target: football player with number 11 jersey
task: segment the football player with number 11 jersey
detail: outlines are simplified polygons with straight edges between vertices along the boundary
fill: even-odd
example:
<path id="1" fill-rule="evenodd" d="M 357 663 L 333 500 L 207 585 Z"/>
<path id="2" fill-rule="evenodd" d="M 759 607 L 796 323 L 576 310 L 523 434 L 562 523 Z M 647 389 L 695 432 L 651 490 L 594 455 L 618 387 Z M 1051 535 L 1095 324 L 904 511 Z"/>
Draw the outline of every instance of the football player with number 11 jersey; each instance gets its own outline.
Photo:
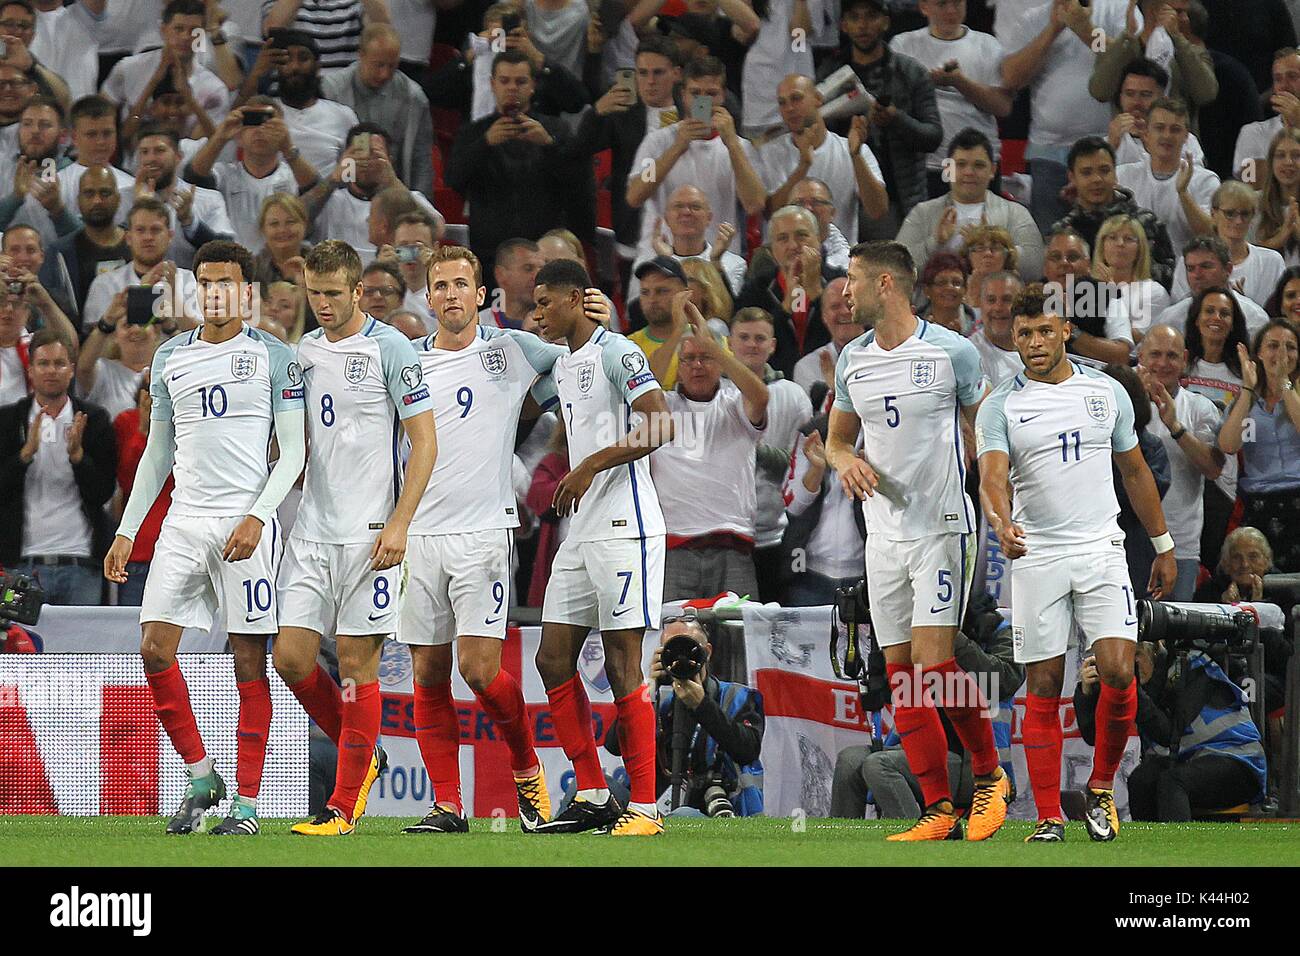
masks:
<path id="1" fill-rule="evenodd" d="M 1173 541 L 1167 530 L 1158 489 L 1138 445 L 1132 402 L 1120 381 L 1070 360 L 1065 351 L 1072 327 L 1063 317 L 1046 312 L 1042 285 L 1021 291 L 1013 306 L 1013 340 L 1026 369 L 994 390 L 979 411 L 976 426 L 983 508 L 1012 567 L 1013 596 L 1012 621 L 1015 660 L 1027 665 L 1027 695 L 1022 734 L 1039 823 L 1026 842 L 1060 842 L 1065 838 L 1060 792 L 1063 735 L 1059 707 L 1069 635 L 1077 623 L 1095 657 L 1100 680 L 1093 765 L 1087 788 L 1085 824 L 1091 840 L 1113 841 L 1120 827 L 1112 786 L 1138 711 L 1134 666 L 1137 631 L 1136 597 L 1131 588 L 1111 462 L 1122 477 L 1126 492 L 1156 551 L 1148 588 L 1156 600 L 1171 592 L 1177 575 Z"/>

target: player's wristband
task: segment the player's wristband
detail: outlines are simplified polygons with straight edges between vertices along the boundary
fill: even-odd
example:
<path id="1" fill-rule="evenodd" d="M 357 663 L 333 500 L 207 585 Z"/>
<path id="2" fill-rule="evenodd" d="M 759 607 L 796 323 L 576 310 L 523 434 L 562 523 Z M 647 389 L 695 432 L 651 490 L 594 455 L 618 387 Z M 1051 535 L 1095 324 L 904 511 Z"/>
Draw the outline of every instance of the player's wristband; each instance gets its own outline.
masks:
<path id="1" fill-rule="evenodd" d="M 1174 549 L 1174 541 L 1170 533 L 1166 532 L 1159 536 L 1150 538 L 1152 544 L 1157 555 L 1161 555 Z"/>

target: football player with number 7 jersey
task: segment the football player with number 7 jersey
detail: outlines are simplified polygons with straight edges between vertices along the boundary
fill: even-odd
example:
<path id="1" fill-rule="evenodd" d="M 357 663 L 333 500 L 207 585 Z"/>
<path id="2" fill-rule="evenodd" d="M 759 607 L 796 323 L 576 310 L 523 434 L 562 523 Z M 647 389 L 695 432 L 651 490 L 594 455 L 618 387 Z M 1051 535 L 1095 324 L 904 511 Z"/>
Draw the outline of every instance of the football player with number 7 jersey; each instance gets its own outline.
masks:
<path id="1" fill-rule="evenodd" d="M 304 456 L 302 378 L 291 349 L 270 335 L 244 324 L 252 314 L 252 255 L 234 242 L 212 241 L 199 248 L 194 261 L 203 325 L 169 339 L 154 353 L 150 383 L 152 402 L 150 434 L 115 540 L 105 559 L 105 577 L 123 584 L 133 540 L 170 472 L 175 476 L 175 487 L 146 581 L 140 617 L 143 633 L 141 652 L 158 719 L 186 765 L 188 785 L 181 805 L 168 823 L 166 833 L 183 834 L 205 830 L 204 813 L 224 800 L 226 789 L 203 745 L 176 656 L 183 627 L 211 628 L 218 605 L 226 617 L 239 695 L 237 754 L 238 795 L 212 835 L 255 835 L 259 830 L 256 808 L 273 706 L 265 670 L 267 637 L 277 631 L 277 612 L 273 590 L 284 541 L 274 513 L 301 473 Z M 267 455 L 273 424 L 281 455 L 268 477 Z"/>
<path id="2" fill-rule="evenodd" d="M 947 767 L 947 739 L 937 710 L 941 707 L 970 755 L 974 786 L 966 838 L 977 841 L 991 837 L 1005 821 L 1010 780 L 1000 766 L 987 705 L 1000 695 L 985 692 L 956 662 L 953 649 L 971 584 L 976 526 L 973 508 L 965 492 L 965 451 L 961 420 L 971 421 L 987 390 L 977 351 L 966 338 L 915 316 L 910 303 L 917 272 L 907 247 L 894 242 L 868 242 L 851 249 L 847 290 L 856 318 L 871 330 L 842 349 L 835 372 L 835 398 L 828 426 L 827 461 L 839 474 L 846 493 L 861 500 L 867 527 L 866 576 L 875 637 L 885 656 L 896 722 L 908 762 L 921 787 L 924 809 L 915 826 L 886 838 L 892 842 L 961 838 Z M 860 432 L 863 440 L 863 456 L 854 450 Z"/>
<path id="3" fill-rule="evenodd" d="M 1026 842 L 1060 842 L 1065 838 L 1060 791 L 1063 734 L 1059 709 L 1069 635 L 1077 623 L 1094 655 L 1100 679 L 1093 766 L 1087 789 L 1085 824 L 1091 840 L 1112 841 L 1120 829 L 1112 785 L 1137 714 L 1137 687 L 1134 670 L 1137 620 L 1114 487 L 1112 461 L 1156 552 L 1148 588 L 1156 600 L 1172 590 L 1177 574 L 1173 540 L 1167 530 L 1158 489 L 1139 447 L 1131 401 L 1121 382 L 1070 360 L 1064 351 L 1072 327 L 1062 316 L 1047 312 L 1043 286 L 1031 286 L 1018 295 L 1013 307 L 1012 338 L 1026 369 L 994 390 L 979 411 L 976 424 L 983 508 L 1005 554 L 1012 562 L 1012 623 L 1015 660 L 1027 665 L 1026 713 L 1021 731 L 1039 822 Z"/>
<path id="4" fill-rule="evenodd" d="M 339 747 L 335 788 L 323 813 L 290 829 L 295 835 L 340 836 L 350 834 L 364 810 L 369 790 L 387 763 L 378 739 L 381 715 L 378 670 L 384 636 L 397 632 L 408 529 L 432 471 L 436 455 L 435 429 L 429 394 L 413 344 L 392 327 L 366 316 L 359 308 L 362 266 L 356 251 L 339 240 L 325 240 L 307 254 L 304 269 L 307 297 L 321 327 L 302 338 L 297 349 L 304 382 L 308 446 L 304 489 L 280 580 L 280 631 L 273 650 L 276 669 L 310 715 Z M 339 667 L 345 694 L 316 662 L 323 633 L 337 635 Z M 411 444 L 403 477 L 399 444 L 403 427 Z"/>
<path id="5" fill-rule="evenodd" d="M 426 817 L 403 831 L 407 833 L 468 833 L 461 797 L 459 771 L 460 719 L 451 693 L 452 641 L 461 673 L 508 746 L 521 819 L 539 824 L 550 818 L 550 802 L 520 685 L 500 664 L 509 608 L 513 529 L 520 524 L 511 477 L 514 439 L 521 408 L 536 382 L 544 402 L 555 400 L 548 372 L 567 350 L 527 332 L 480 327 L 476 315 L 486 296 L 479 259 L 467 248 L 443 245 L 428 261 L 428 303 L 439 324 L 437 333 L 416 342 L 438 425 L 439 451 L 436 467 L 410 528 L 408 555 L 409 584 L 403 600 L 398 639 L 410 646 L 414 671 L 414 720 L 416 740 L 433 785 L 434 803 Z"/>

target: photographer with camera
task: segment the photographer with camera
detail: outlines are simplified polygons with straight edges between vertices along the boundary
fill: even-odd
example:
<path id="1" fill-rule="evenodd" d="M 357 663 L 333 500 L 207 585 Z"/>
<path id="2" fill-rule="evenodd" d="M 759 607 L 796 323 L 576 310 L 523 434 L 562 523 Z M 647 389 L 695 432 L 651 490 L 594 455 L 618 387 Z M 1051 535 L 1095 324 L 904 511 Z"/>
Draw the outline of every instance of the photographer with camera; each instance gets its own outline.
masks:
<path id="1" fill-rule="evenodd" d="M 1141 642 L 1134 659 L 1138 681 L 1136 725 L 1142 742 L 1142 760 L 1128 778 L 1129 810 L 1134 820 L 1191 822 L 1193 812 L 1227 808 L 1261 799 L 1266 792 L 1266 763 L 1260 732 L 1253 722 L 1245 692 L 1205 652 L 1193 646 L 1172 658 L 1155 643 Z M 1095 656 L 1084 659 L 1073 699 L 1081 737 L 1091 745 L 1095 739 L 1099 676 Z"/>
<path id="2" fill-rule="evenodd" d="M 658 795 L 671 786 L 675 748 L 681 753 L 682 795 L 673 812 L 687 811 L 687 815 L 724 816 L 755 816 L 763 813 L 762 766 L 759 758 L 765 722 L 761 693 L 744 685 L 720 680 L 710 674 L 708 664 L 713 649 L 705 626 L 689 610 L 686 616 L 664 618 L 659 645 L 650 664 L 650 678 L 656 682 L 658 724 L 656 774 Z M 622 738 L 620 723 L 612 723 L 604 745 L 615 756 L 621 753 Z"/>
<path id="3" fill-rule="evenodd" d="M 972 597 L 963 626 L 954 639 L 954 655 L 960 667 L 974 678 L 990 698 L 998 697 L 998 712 L 991 720 L 1000 763 L 1009 775 L 1013 774 L 1009 754 L 1014 695 L 1025 678 L 1025 666 L 1014 662 L 1012 630 L 990 595 L 976 592 Z M 883 750 L 863 745 L 844 748 L 837 757 L 832 787 L 830 817 L 862 820 L 870 797 L 882 819 L 908 819 L 920 816 L 921 785 L 909 766 L 896 728 L 886 739 Z M 971 756 L 942 710 L 940 716 L 947 739 L 947 760 L 955 807 L 964 808 L 971 806 L 974 785 Z M 883 653 L 874 649 L 868 662 L 868 674 L 884 674 L 885 667 Z M 878 710 L 888 702 L 887 688 L 877 704 L 868 702 L 874 689 L 869 685 L 863 697 L 863 711 Z M 1008 804 L 1016 799 L 1014 779 Z"/>

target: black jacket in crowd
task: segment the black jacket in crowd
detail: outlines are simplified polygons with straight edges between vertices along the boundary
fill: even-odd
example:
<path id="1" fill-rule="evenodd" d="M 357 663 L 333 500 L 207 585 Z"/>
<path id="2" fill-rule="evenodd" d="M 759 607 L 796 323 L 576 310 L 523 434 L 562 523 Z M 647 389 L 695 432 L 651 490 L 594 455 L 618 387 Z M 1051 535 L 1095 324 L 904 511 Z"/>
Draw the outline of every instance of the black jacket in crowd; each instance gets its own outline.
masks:
<path id="1" fill-rule="evenodd" d="M 1073 227 L 1087 242 L 1090 249 L 1095 248 L 1097 234 L 1106 220 L 1113 216 L 1122 215 L 1132 216 L 1141 223 L 1148 241 L 1151 257 L 1151 278 L 1169 290 L 1173 278 L 1176 254 L 1165 226 L 1152 211 L 1140 207 L 1134 202 L 1132 192 L 1124 187 L 1116 187 L 1115 194 L 1110 203 L 1098 211 L 1087 211 L 1076 203 L 1066 215 L 1053 226 L 1053 230 L 1063 226 Z"/>
<path id="2" fill-rule="evenodd" d="M 754 306 L 764 309 L 772 316 L 775 327 L 776 349 L 768 364 L 773 368 L 792 380 L 794 366 L 799 359 L 829 342 L 831 335 L 821 319 L 821 296 L 809 305 L 809 316 L 801 349 L 796 337 L 791 315 L 784 308 L 775 270 L 751 269 L 745 284 L 735 302 L 735 311 Z M 823 285 L 843 273 L 822 265 Z"/>
<path id="3" fill-rule="evenodd" d="M 81 508 L 92 529 L 92 556 L 98 561 L 107 553 L 113 530 L 103 507 L 112 497 L 116 484 L 116 441 L 111 420 L 102 407 L 69 396 L 74 413 L 83 412 L 88 416 L 83 437 L 83 457 L 80 463 L 71 467 L 81 496 Z M 29 397 L 0 408 L 0 500 L 6 503 L 7 520 L 0 525 L 0 564 L 11 565 L 21 561 L 25 515 L 23 504 L 26 479 L 29 466 L 22 463 L 20 453 L 28 437 L 28 422 L 33 399 Z"/>

